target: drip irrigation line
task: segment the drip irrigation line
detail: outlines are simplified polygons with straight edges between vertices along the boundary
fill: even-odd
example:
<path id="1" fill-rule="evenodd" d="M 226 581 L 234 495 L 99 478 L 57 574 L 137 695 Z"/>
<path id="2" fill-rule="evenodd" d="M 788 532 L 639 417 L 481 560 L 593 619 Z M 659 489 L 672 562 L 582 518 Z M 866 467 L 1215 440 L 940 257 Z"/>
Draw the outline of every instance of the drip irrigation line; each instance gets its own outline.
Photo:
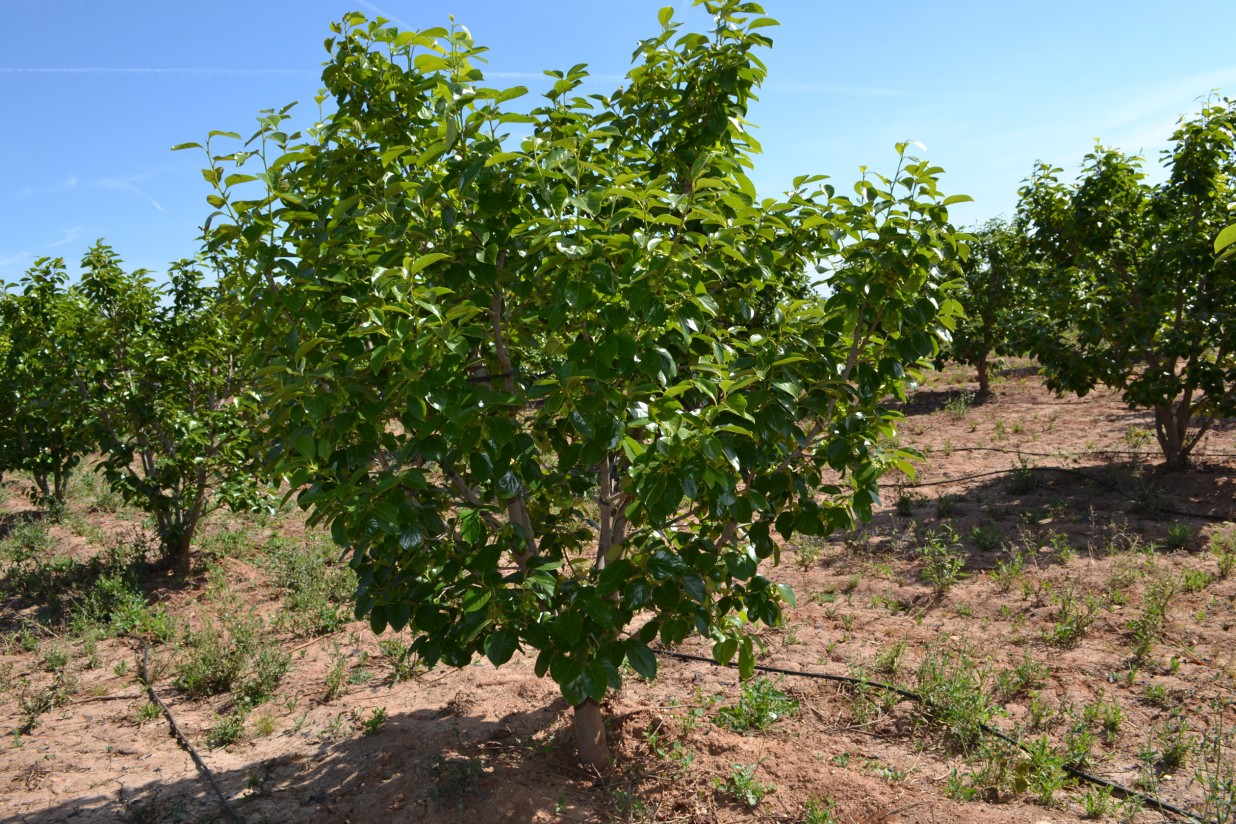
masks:
<path id="1" fill-rule="evenodd" d="M 1216 822 L 1207 821 L 1176 806 L 1114 782 L 1065 765 L 1063 770 L 1073 777 L 1094 785 L 1107 788 L 1123 797 L 1132 797 L 1165 813 L 1177 816 L 1188 821 L 1203 824 L 1220 824 Z M 755 664 L 754 670 L 762 672 L 827 681 L 866 687 L 872 687 L 893 693 L 920 704 L 926 703 L 919 694 L 893 685 L 861 678 Z M 737 669 L 737 664 L 731 663 L 722 665 L 709 657 L 656 648 L 655 653 L 661 656 L 685 661 L 703 663 L 713 666 Z M 1021 751 L 1029 753 L 1028 746 L 999 729 L 980 721 L 979 728 L 983 732 L 1015 746 Z"/>
<path id="2" fill-rule="evenodd" d="M 964 452 L 985 451 L 1036 457 L 1074 458 L 1090 455 L 1124 455 L 1153 457 L 1153 453 L 1139 451 L 1096 448 L 1078 452 L 1057 452 L 1053 453 L 1035 452 L 1005 447 L 992 447 L 972 446 L 970 447 L 952 447 L 951 452 Z M 1236 458 L 1236 453 L 1208 453 L 1197 457 L 1204 458 Z"/>
<path id="3" fill-rule="evenodd" d="M 1100 478 L 1078 469 L 1059 466 L 1026 466 L 1007 469 L 990 471 L 934 481 L 925 481 L 899 485 L 908 488 L 915 488 L 956 484 L 981 478 L 1006 475 L 1016 472 L 1034 471 L 1047 472 L 1056 472 L 1074 475 L 1104 487 L 1108 490 L 1120 494 L 1124 494 L 1120 488 Z M 1218 515 L 1180 510 L 1168 507 L 1154 507 L 1154 511 L 1164 514 L 1221 522 L 1236 520 L 1236 515 Z"/>
<path id="4" fill-rule="evenodd" d="M 202 777 L 209 786 L 229 815 L 238 824 L 244 824 L 244 820 L 226 797 L 218 785 L 212 773 L 181 729 L 168 707 L 159 697 L 155 691 L 149 675 L 148 666 L 149 643 L 143 639 L 141 657 L 139 661 L 139 676 L 151 701 L 159 707 L 169 724 L 171 734 L 182 748 L 188 752 Z"/>

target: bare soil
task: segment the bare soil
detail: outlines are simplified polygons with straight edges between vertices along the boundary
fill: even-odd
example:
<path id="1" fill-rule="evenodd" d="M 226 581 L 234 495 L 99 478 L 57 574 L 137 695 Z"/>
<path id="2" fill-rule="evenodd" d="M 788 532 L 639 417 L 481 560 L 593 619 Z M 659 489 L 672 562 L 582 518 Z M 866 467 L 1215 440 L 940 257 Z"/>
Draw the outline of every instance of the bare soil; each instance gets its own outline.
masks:
<path id="1" fill-rule="evenodd" d="M 217 518 L 188 584 L 150 571 L 141 585 L 180 625 L 177 635 L 149 652 L 154 687 L 235 807 L 247 822 L 743 822 L 1062 822 L 1082 820 L 1087 785 L 1074 783 L 1043 798 L 1014 766 L 1007 783 L 988 786 L 972 776 L 985 764 L 981 741 L 962 745 L 943 717 L 908 699 L 832 681 L 769 675 L 800 707 L 765 732 L 742 734 L 715 723 L 719 708 L 737 703 L 742 689 L 735 670 L 665 657 L 655 682 L 632 678 L 605 703 L 614 768 L 603 776 L 577 766 L 568 707 L 525 657 L 496 670 L 486 662 L 397 677 L 390 657 L 364 624 L 347 623 L 319 636 L 291 629 L 286 591 L 272 585 L 260 549 L 274 539 L 311 540 L 294 513 L 278 519 Z M 1025 366 L 1002 371 L 989 398 L 976 399 L 969 374 L 953 366 L 930 380 L 906 405 L 900 441 L 925 453 L 917 480 L 889 478 L 876 520 L 854 534 L 791 542 L 769 576 L 790 584 L 799 597 L 782 627 L 761 633 L 762 665 L 922 687 L 922 662 L 965 661 L 1002 709 L 990 722 L 1029 743 L 1043 737 L 1059 751 L 1082 732 L 1092 737 L 1085 771 L 1200 813 L 1208 800 L 1197 773 L 1219 766 L 1199 749 L 1209 733 L 1234 725 L 1236 575 L 1222 578 L 1211 546 L 1235 539 L 1236 425 L 1218 422 L 1188 473 L 1161 474 L 1149 414 L 1128 410 L 1110 391 L 1056 399 Z M 141 647 L 129 637 L 103 638 L 90 649 L 71 626 L 35 620 L 48 608 L 10 575 L 0 580 L 0 820 L 18 822 L 229 821 L 163 716 L 152 713 L 137 674 Z M 183 632 L 239 612 L 264 619 L 266 641 L 291 652 L 291 665 L 272 698 L 246 714 L 235 742 L 211 748 L 212 730 L 236 708 L 233 694 L 195 698 L 173 687 L 178 665 L 192 650 Z M 84 560 L 144 535 L 140 515 L 96 501 L 74 498 L 68 516 L 49 526 L 45 556 Z M 39 516 L 25 504 L 22 480 L 7 479 L 0 493 L 0 538 Z M 964 560 L 964 577 L 951 584 L 935 582 L 921 548 L 934 542 Z M 767 795 L 753 808 L 715 785 L 751 764 Z M 1171 595 L 1148 650 L 1138 653 L 1134 627 L 1168 586 Z M 1165 814 L 1115 797 L 1102 819 L 1156 822 Z M 1022 689 L 998 688 L 998 672 L 1038 672 Z M 956 798 L 967 781 L 981 790 L 972 801 Z M 681 651 L 708 655 L 704 643 L 688 643 Z"/>

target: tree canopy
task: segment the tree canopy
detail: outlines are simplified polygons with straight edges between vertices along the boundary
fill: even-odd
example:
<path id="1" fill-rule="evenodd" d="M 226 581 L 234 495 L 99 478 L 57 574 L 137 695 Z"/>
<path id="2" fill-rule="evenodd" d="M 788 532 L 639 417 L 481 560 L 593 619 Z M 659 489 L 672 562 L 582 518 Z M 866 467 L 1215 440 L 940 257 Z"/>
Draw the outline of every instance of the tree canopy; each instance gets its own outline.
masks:
<path id="1" fill-rule="evenodd" d="M 940 190 L 938 167 L 901 155 L 892 176 L 866 175 L 847 196 L 819 176 L 798 177 L 782 198 L 761 198 L 747 175 L 758 147 L 745 116 L 766 71 L 758 56 L 774 23 L 755 3 L 707 0 L 717 27 L 709 34 L 686 32 L 665 8 L 659 33 L 638 44 L 625 84 L 610 94 L 584 94 L 585 66 L 554 72 L 544 102 L 527 112 L 510 108 L 527 90 L 487 86 L 477 60 L 483 52 L 463 26 L 409 33 L 353 13 L 334 27 L 322 80 L 335 108 L 304 135 L 284 132 L 289 110 L 264 112 L 253 137 L 213 132 L 205 146 L 215 212 L 206 227 L 206 253 L 248 313 L 272 471 L 285 474 L 314 521 L 326 522 L 359 576 L 357 610 L 376 630 L 410 628 L 421 661 L 463 666 L 481 653 L 498 666 L 525 649 L 575 707 L 584 757 L 600 766 L 605 751 L 595 704 L 621 683 L 624 663 L 643 676 L 655 675 L 654 641 L 673 646 L 693 633 L 712 640 L 714 657 L 751 674 L 755 658 L 746 625 L 777 622 L 790 591 L 764 576 L 760 562 L 778 557 L 778 538 L 843 529 L 870 515 L 885 468 L 909 469 L 914 452 L 896 446 L 895 417 L 880 406 L 936 351 L 960 309 L 948 294 L 960 249 Z"/>

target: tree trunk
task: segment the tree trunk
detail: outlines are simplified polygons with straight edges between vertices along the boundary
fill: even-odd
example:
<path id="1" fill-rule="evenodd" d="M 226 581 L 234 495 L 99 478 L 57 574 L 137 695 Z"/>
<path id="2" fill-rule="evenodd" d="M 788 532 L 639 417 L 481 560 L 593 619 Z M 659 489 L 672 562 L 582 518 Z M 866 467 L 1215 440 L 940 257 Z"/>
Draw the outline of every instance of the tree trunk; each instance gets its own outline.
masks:
<path id="1" fill-rule="evenodd" d="M 981 396 L 986 396 L 990 394 L 988 354 L 984 353 L 979 359 L 976 365 L 978 385 L 978 394 Z"/>
<path id="2" fill-rule="evenodd" d="M 1189 464 L 1189 452 L 1184 447 L 1184 432 L 1187 427 L 1187 420 L 1182 422 L 1179 418 L 1179 411 L 1169 403 L 1155 407 L 1155 425 L 1156 435 L 1165 459 L 1164 470 L 1175 471 L 1187 469 Z"/>
<path id="3" fill-rule="evenodd" d="M 607 770 L 609 765 L 609 752 L 603 718 L 600 707 L 596 701 L 588 700 L 574 707 L 574 729 L 581 761 L 600 772 Z"/>

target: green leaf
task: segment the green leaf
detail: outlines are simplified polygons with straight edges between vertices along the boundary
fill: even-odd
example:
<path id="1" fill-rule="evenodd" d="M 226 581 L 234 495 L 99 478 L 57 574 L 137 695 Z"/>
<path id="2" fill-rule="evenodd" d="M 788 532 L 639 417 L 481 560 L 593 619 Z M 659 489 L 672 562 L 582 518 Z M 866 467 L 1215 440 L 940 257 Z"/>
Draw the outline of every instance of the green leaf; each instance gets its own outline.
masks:
<path id="1" fill-rule="evenodd" d="M 504 628 L 491 633 L 484 642 L 484 651 L 486 656 L 496 668 L 508 662 L 513 656 L 519 645 L 519 635 L 514 629 Z"/>
<path id="2" fill-rule="evenodd" d="M 1236 243 L 1236 224 L 1228 226 L 1221 230 L 1215 239 L 1214 244 L 1214 250 L 1216 254 L 1221 253 L 1230 246 Z"/>
<path id="3" fill-rule="evenodd" d="M 644 678 L 655 678 L 657 671 L 657 660 L 654 654 L 647 645 L 641 643 L 634 639 L 627 641 L 626 657 L 632 668 Z"/>

